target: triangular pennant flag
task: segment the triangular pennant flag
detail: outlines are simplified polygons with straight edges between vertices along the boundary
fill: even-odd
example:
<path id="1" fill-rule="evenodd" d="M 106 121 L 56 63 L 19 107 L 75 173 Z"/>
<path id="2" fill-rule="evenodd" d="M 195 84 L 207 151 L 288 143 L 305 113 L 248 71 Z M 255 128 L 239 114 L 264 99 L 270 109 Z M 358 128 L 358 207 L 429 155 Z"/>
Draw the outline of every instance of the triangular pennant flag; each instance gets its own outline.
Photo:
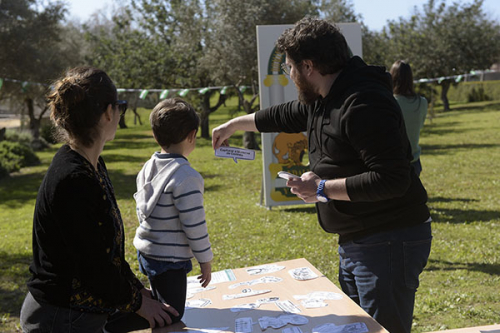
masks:
<path id="1" fill-rule="evenodd" d="M 2 88 L 3 84 L 3 79 L 0 78 L 0 90 Z"/>
<path id="2" fill-rule="evenodd" d="M 445 79 L 445 77 L 441 77 L 438 79 L 438 83 L 441 84 Z"/>
<path id="3" fill-rule="evenodd" d="M 141 91 L 139 98 L 144 100 L 147 96 L 149 92 L 149 90 L 145 89 Z"/>
<path id="4" fill-rule="evenodd" d="M 25 92 L 27 91 L 27 88 L 29 84 L 29 82 L 25 81 L 23 83 L 22 81 L 21 88 L 22 86 L 22 91 Z"/>
<path id="5" fill-rule="evenodd" d="M 200 89 L 199 92 L 201 94 L 206 94 L 204 93 L 208 92 L 209 88 L 207 87 Z"/>
<path id="6" fill-rule="evenodd" d="M 456 83 L 458 83 L 462 80 L 463 76 L 464 75 L 458 75 L 455 80 Z"/>
<path id="7" fill-rule="evenodd" d="M 248 86 L 240 86 L 239 89 L 241 92 L 242 93 L 244 93 L 246 91 L 247 87 Z"/>
<path id="8" fill-rule="evenodd" d="M 167 90 L 166 88 L 165 91 L 164 89 L 160 95 L 160 99 L 164 99 L 168 96 L 169 92 L 168 88 Z"/>
<path id="9" fill-rule="evenodd" d="M 225 95 L 227 92 L 228 87 L 226 86 L 224 86 L 220 92 L 221 95 Z"/>
<path id="10" fill-rule="evenodd" d="M 184 89 L 180 91 L 179 94 L 181 97 L 185 97 L 189 91 L 189 89 Z"/>

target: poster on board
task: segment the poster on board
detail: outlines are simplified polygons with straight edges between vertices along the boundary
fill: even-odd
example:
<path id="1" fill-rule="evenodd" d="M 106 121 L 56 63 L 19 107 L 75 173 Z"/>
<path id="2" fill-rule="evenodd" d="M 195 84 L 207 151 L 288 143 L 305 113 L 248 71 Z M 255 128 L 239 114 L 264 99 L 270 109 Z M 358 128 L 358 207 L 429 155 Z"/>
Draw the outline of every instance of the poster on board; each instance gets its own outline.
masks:
<path id="1" fill-rule="evenodd" d="M 305 133 L 262 133 L 263 179 L 263 205 L 267 207 L 282 205 L 295 205 L 305 203 L 294 195 L 286 185 L 286 180 L 277 176 L 278 171 L 286 171 L 299 176 L 309 170 L 307 152 L 307 137 Z M 259 84 L 260 108 L 263 109 L 273 105 L 279 104 L 297 99 L 297 92 L 294 83 L 282 70 L 281 64 L 285 62 L 285 54 L 278 52 L 275 47 L 276 41 L 282 33 L 294 25 L 271 25 L 267 26 L 257 26 L 257 41 Z M 354 55 L 362 56 L 361 27 L 359 23 L 341 23 L 337 25 L 344 35 L 351 50 Z"/>

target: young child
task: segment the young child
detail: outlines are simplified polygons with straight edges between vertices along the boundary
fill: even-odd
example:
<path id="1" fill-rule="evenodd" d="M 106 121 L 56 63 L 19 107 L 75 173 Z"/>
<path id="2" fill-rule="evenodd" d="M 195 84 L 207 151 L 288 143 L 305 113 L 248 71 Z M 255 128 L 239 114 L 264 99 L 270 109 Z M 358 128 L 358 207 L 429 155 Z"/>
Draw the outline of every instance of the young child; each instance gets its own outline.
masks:
<path id="1" fill-rule="evenodd" d="M 153 297 L 174 307 L 179 313 L 179 317 L 171 318 L 175 322 L 180 321 L 183 315 L 186 301 L 187 275 L 192 269 L 191 258 L 195 257 L 200 264 L 201 274 L 198 278 L 202 286 L 206 287 L 211 279 L 211 261 L 213 257 L 206 224 L 203 203 L 204 181 L 201 175 L 191 167 L 187 158 L 196 146 L 196 135 L 200 120 L 193 107 L 180 98 L 171 98 L 157 104 L 149 117 L 155 139 L 161 148 L 161 152 L 156 152 L 146 163 L 137 176 L 137 191 L 134 195 L 137 206 L 137 213 L 140 224 L 136 231 L 134 245 L 137 249 L 141 271 L 148 276 L 151 286 Z"/>

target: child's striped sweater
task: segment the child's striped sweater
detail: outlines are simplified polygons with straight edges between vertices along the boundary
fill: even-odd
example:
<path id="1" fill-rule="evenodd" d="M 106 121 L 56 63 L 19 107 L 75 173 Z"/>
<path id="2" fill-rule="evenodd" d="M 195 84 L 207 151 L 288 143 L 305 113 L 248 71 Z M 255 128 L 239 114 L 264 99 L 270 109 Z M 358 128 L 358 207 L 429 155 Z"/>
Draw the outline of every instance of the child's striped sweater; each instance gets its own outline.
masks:
<path id="1" fill-rule="evenodd" d="M 137 205 L 137 213 L 140 224 L 136 231 L 134 245 L 143 256 L 156 260 L 174 262 L 190 260 L 194 256 L 200 264 L 211 261 L 213 257 L 206 224 L 203 203 L 204 181 L 200 174 L 190 166 L 189 162 L 182 155 L 155 153 L 138 174 L 137 179 L 137 191 L 134 195 Z"/>

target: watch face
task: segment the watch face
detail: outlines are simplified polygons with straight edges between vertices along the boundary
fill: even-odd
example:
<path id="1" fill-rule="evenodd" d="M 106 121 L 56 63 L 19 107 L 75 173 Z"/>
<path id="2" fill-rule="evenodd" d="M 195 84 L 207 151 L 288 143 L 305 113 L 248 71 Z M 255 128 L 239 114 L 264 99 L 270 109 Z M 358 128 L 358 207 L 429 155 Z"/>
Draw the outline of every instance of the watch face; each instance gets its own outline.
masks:
<path id="1" fill-rule="evenodd" d="M 319 201 L 324 203 L 328 202 L 328 199 L 320 195 L 317 195 L 316 197 L 318 200 Z"/>

